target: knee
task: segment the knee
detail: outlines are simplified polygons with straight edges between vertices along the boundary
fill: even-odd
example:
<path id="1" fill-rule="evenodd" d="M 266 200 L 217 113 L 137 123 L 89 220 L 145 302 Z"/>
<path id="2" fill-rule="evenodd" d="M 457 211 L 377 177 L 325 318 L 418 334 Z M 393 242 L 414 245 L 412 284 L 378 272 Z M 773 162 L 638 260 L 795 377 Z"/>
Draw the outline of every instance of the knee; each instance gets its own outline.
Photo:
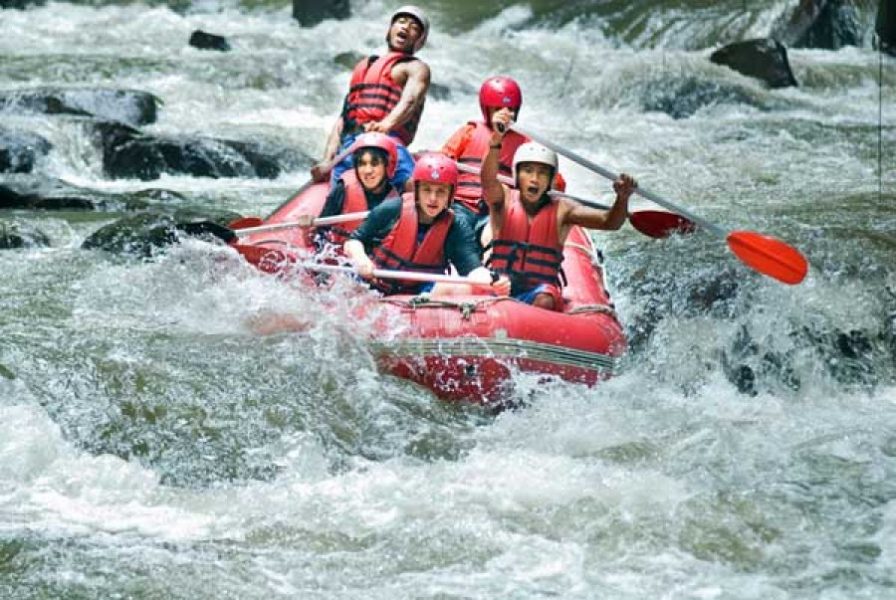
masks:
<path id="1" fill-rule="evenodd" d="M 555 310 L 555 304 L 553 296 L 549 294 L 542 293 L 537 295 L 533 301 L 533 306 L 549 310 Z"/>

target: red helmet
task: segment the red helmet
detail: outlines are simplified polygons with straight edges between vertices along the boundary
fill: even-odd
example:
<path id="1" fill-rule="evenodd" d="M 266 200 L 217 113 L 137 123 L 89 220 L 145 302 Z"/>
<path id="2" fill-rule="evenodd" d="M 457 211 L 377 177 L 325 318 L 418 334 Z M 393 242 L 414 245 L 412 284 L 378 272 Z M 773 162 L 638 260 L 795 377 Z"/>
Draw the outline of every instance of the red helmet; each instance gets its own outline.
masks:
<path id="1" fill-rule="evenodd" d="M 444 154 L 432 152 L 422 154 L 417 160 L 412 175 L 412 179 L 416 182 L 446 183 L 454 187 L 456 186 L 458 174 L 457 166 L 454 160 Z"/>
<path id="2" fill-rule="evenodd" d="M 512 78 L 504 76 L 496 76 L 487 79 L 482 85 L 480 89 L 479 96 L 480 105 L 484 118 L 488 123 L 488 108 L 499 108 L 508 107 L 518 113 L 522 103 L 522 94 L 519 85 Z"/>
<path id="3" fill-rule="evenodd" d="M 366 132 L 358 136 L 353 144 L 352 149 L 354 155 L 360 150 L 367 148 L 376 148 L 385 152 L 387 156 L 386 174 L 389 179 L 393 178 L 397 167 L 398 157 L 397 144 L 395 140 L 388 135 L 378 132 Z"/>

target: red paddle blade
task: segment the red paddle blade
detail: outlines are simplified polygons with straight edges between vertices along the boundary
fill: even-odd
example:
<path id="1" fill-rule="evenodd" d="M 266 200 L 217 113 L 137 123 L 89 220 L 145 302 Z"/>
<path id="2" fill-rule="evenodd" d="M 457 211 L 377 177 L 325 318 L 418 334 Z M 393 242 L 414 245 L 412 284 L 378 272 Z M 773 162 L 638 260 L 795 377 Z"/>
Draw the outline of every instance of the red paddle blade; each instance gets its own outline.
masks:
<path id="1" fill-rule="evenodd" d="M 696 224 L 686 218 L 671 212 L 655 210 L 641 210 L 629 214 L 629 221 L 635 229 L 645 235 L 655 238 L 664 238 L 676 233 L 690 233 L 696 230 Z"/>
<path id="2" fill-rule="evenodd" d="M 762 273 L 785 283 L 793 285 L 800 283 L 806 276 L 808 269 L 808 263 L 805 257 L 793 247 L 777 239 L 754 232 L 748 231 L 733 231 L 727 235 L 727 243 L 732 252 L 743 262 L 752 268 Z"/>
<path id="3" fill-rule="evenodd" d="M 264 220 L 259 217 L 242 217 L 231 222 L 228 226 L 232 229 L 237 229 L 260 226 L 264 224 Z"/>

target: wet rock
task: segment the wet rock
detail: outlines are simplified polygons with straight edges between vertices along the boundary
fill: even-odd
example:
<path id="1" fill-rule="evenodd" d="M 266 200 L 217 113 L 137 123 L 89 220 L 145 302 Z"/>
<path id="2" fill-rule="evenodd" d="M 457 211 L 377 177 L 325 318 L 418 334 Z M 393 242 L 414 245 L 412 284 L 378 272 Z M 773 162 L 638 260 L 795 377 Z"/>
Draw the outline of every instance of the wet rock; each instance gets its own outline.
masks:
<path id="1" fill-rule="evenodd" d="M 145 209 L 150 203 L 139 197 L 126 194 L 111 194 L 70 185 L 58 180 L 50 180 L 29 176 L 9 176 L 0 185 L 0 208 L 9 209 L 42 210 L 69 210 L 120 211 Z"/>
<path id="2" fill-rule="evenodd" d="M 7 8 L 24 9 L 30 6 L 46 4 L 44 0 L 0 0 L 0 8 Z"/>
<path id="3" fill-rule="evenodd" d="M 745 92 L 732 86 L 713 81 L 699 79 L 695 77 L 671 78 L 650 83 L 643 92 L 642 106 L 645 111 L 661 111 L 676 119 L 689 118 L 701 108 L 723 103 L 738 103 L 761 107 L 758 102 Z"/>
<path id="4" fill-rule="evenodd" d="M 140 257 L 150 257 L 159 249 L 177 241 L 189 231 L 202 231 L 202 228 L 190 226 L 207 221 L 223 226 L 242 216 L 231 211 L 204 209 L 179 209 L 174 211 L 153 210 L 125 217 L 101 228 L 86 238 L 81 247 L 87 249 L 99 249 L 119 254 L 125 254 Z M 213 238 L 208 233 L 203 237 Z"/>
<path id="5" fill-rule="evenodd" d="M 730 304 L 737 296 L 743 280 L 735 269 L 726 268 L 719 270 L 709 277 L 694 282 L 692 287 L 688 290 L 687 301 L 688 310 L 722 317 L 731 316 Z"/>
<path id="6" fill-rule="evenodd" d="M 875 30 L 879 38 L 880 49 L 896 57 L 896 3 L 886 0 L 880 0 L 878 6 L 878 11 L 876 21 Z"/>
<path id="7" fill-rule="evenodd" d="M 205 32 L 201 30 L 195 30 L 191 35 L 189 39 L 189 45 L 200 49 L 222 51 L 230 51 L 231 47 L 226 38 L 222 36 Z"/>
<path id="8" fill-rule="evenodd" d="M 16 379 L 15 373 L 8 368 L 2 364 L 0 364 L 0 377 L 10 380 Z"/>
<path id="9" fill-rule="evenodd" d="M 796 86 L 797 82 L 793 74 L 787 58 L 786 47 L 776 40 L 765 38 L 744 41 L 730 44 L 719 49 L 712 53 L 710 60 L 714 63 L 727 66 L 736 71 L 747 76 L 763 80 L 772 88 Z"/>
<path id="10" fill-rule="evenodd" d="M 50 245 L 49 237 L 45 233 L 29 224 L 18 221 L 4 221 L 0 220 L 0 249 L 28 248 L 35 247 L 46 247 Z"/>
<path id="11" fill-rule="evenodd" d="M 157 109 L 162 101 L 150 93 L 134 90 L 77 88 L 35 88 L 29 89 L 0 92 L 0 112 L 58 114 L 88 116 L 92 116 L 102 120 L 116 121 L 133 126 L 149 124 L 155 122 L 157 117 Z"/>
<path id="12" fill-rule="evenodd" d="M 0 173 L 30 173 L 33 169 L 38 158 L 48 154 L 52 146 L 47 140 L 36 134 L 10 130 L 0 127 Z"/>
<path id="13" fill-rule="evenodd" d="M 739 365 L 734 369 L 726 372 L 727 378 L 735 385 L 739 392 L 745 394 L 753 396 L 757 395 L 756 384 L 756 376 L 754 371 L 749 365 Z"/>
<path id="14" fill-rule="evenodd" d="M 773 27 L 772 36 L 789 47 L 806 48 L 838 49 L 846 45 L 860 46 L 862 42 L 862 29 L 859 11 L 853 0 L 800 0 L 798 6 L 787 16 Z M 889 0 L 880 0 L 881 5 Z"/>
<path id="15" fill-rule="evenodd" d="M 347 19 L 350 15 L 350 5 L 349 0 L 293 0 L 293 18 L 297 20 L 303 27 L 310 27 L 315 25 L 326 19 L 332 18 L 339 19 Z"/>
<path id="16" fill-rule="evenodd" d="M 722 369 L 728 380 L 736 386 L 742 394 L 756 395 L 760 390 L 783 386 L 791 390 L 797 390 L 803 385 L 794 368 L 794 355 L 791 351 L 781 352 L 768 347 L 754 339 L 750 331 L 746 326 L 742 326 L 730 346 L 722 351 L 721 358 Z"/>
<path id="17" fill-rule="evenodd" d="M 872 345 L 867 335 L 859 330 L 852 330 L 848 332 L 837 332 L 835 340 L 835 346 L 841 355 L 846 358 L 857 359 L 867 355 L 872 351 Z"/>
<path id="18" fill-rule="evenodd" d="M 452 100 L 452 91 L 448 86 L 433 82 L 429 85 L 428 94 L 429 97 L 437 100 Z"/>
<path id="19" fill-rule="evenodd" d="M 354 69 L 355 65 L 367 56 L 367 55 L 354 51 L 349 51 L 338 54 L 334 59 L 335 63 L 350 70 Z"/>
<path id="20" fill-rule="evenodd" d="M 147 181 L 159 178 L 163 173 L 216 178 L 228 177 L 243 178 L 276 178 L 283 171 L 298 169 L 311 163 L 310 158 L 297 151 L 268 144 L 196 137 L 173 138 L 134 134 L 125 130 L 117 129 L 111 132 L 107 129 L 103 142 L 104 171 L 110 178 L 127 178 Z"/>

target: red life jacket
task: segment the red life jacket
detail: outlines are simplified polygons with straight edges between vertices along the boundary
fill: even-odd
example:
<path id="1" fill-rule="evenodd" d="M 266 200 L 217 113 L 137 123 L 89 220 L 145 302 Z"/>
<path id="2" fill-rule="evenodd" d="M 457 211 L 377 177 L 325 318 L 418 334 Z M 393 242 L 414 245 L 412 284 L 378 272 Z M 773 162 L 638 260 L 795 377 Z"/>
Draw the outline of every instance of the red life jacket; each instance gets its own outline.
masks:
<path id="1" fill-rule="evenodd" d="M 522 291 L 543 283 L 560 284 L 560 270 L 563 258 L 557 222 L 558 200 L 548 200 L 530 221 L 520 199 L 519 190 L 509 190 L 509 197 L 501 230 L 491 243 L 492 252 L 488 262 L 490 267 L 509 276 L 515 289 Z"/>
<path id="2" fill-rule="evenodd" d="M 484 121 L 472 121 L 468 123 L 474 126 L 472 134 L 457 161 L 462 164 L 468 165 L 480 169 L 489 147 L 492 130 Z M 481 179 L 480 175 L 459 171 L 455 195 L 455 199 L 472 209 L 475 213 L 480 213 L 480 201 L 482 197 Z M 504 136 L 499 154 L 499 173 L 510 177 L 512 173 L 512 164 L 513 156 L 519 146 L 529 139 L 511 130 Z"/>
<path id="3" fill-rule="evenodd" d="M 444 249 L 446 239 L 454 219 L 453 211 L 446 209 L 433 223 L 420 244 L 417 243 L 418 220 L 417 210 L 413 193 L 405 193 L 402 197 L 402 203 L 400 217 L 393 228 L 380 245 L 373 249 L 373 261 L 378 268 L 404 270 L 434 273 L 444 273 L 447 266 Z M 387 294 L 392 294 L 412 290 L 421 284 L 398 280 L 377 281 L 376 286 Z"/>
<path id="4" fill-rule="evenodd" d="M 354 169 L 347 169 L 340 177 L 343 183 L 345 192 L 343 205 L 340 214 L 368 211 L 369 207 L 364 189 L 358 178 Z M 327 234 L 328 239 L 331 243 L 341 246 L 353 231 L 359 227 L 363 220 L 349 222 L 331 226 Z"/>
<path id="5" fill-rule="evenodd" d="M 403 90 L 392 78 L 391 73 L 393 66 L 400 62 L 418 59 L 400 52 L 390 52 L 381 57 L 372 56 L 361 60 L 355 67 L 351 78 L 349 91 L 343 113 L 347 132 L 365 123 L 379 121 L 386 117 L 398 103 Z M 413 141 L 423 109 L 423 100 L 420 105 L 406 122 L 400 125 L 390 133 L 395 133 L 406 146 Z"/>

